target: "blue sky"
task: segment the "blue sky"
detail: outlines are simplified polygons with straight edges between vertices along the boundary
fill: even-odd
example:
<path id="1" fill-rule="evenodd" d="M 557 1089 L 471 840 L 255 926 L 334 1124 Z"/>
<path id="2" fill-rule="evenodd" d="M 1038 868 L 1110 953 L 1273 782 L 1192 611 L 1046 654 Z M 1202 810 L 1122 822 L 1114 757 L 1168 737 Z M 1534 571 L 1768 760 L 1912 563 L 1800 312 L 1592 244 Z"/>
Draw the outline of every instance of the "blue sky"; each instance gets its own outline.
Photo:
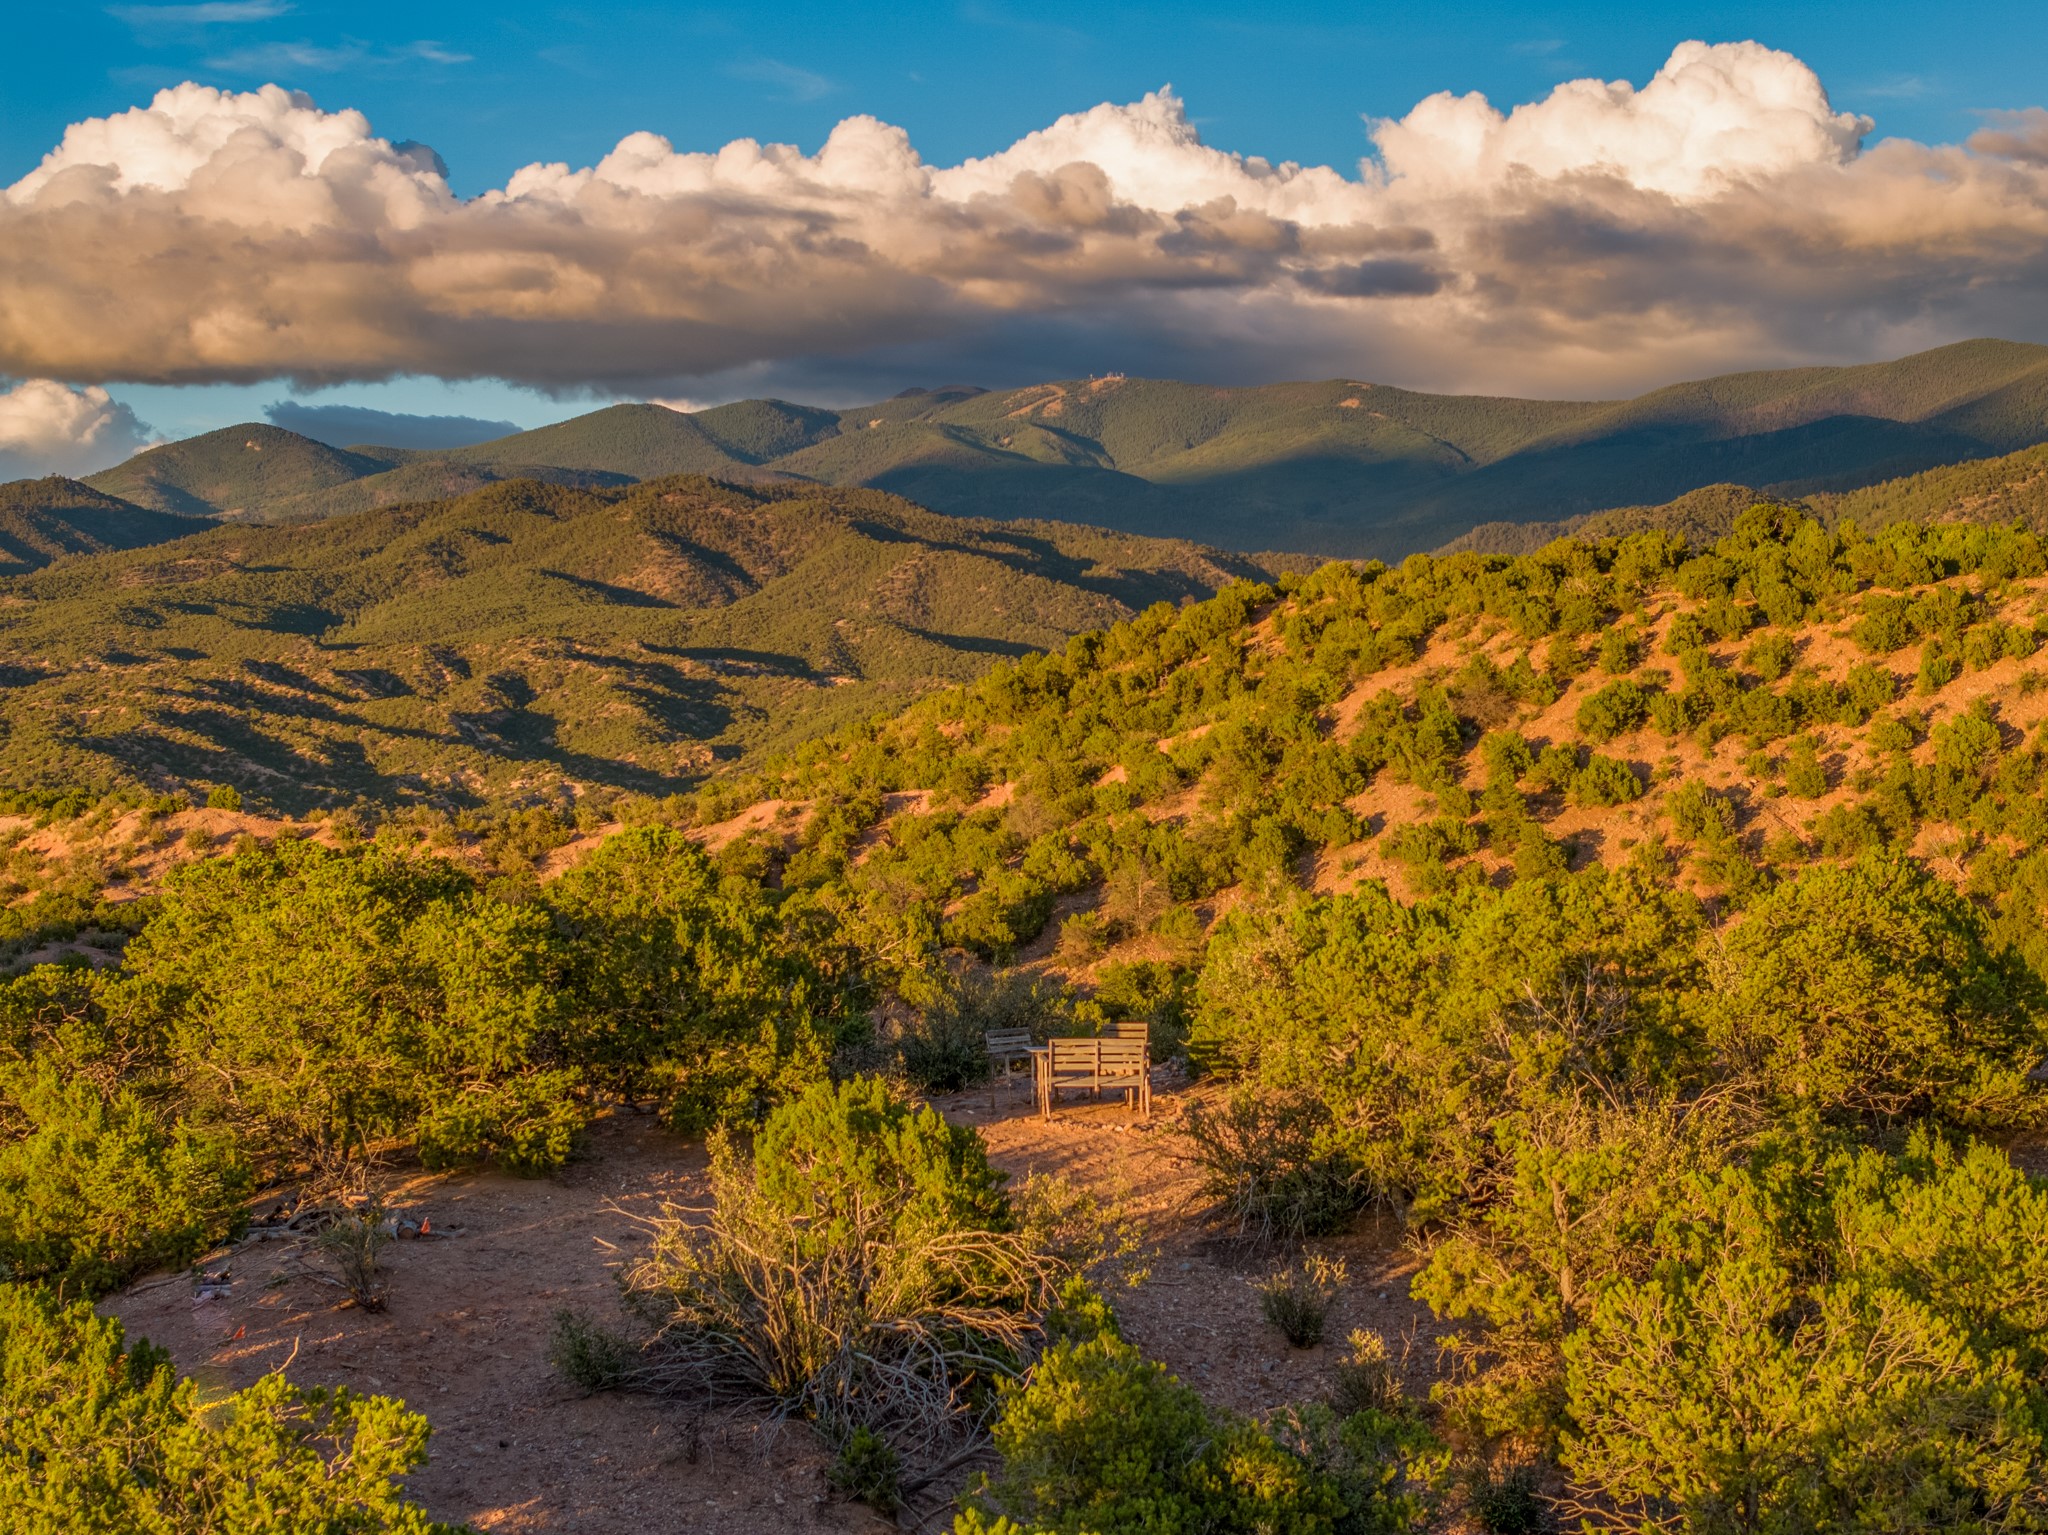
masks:
<path id="1" fill-rule="evenodd" d="M 654 130 L 682 149 L 710 149 L 744 136 L 816 149 L 836 121 L 863 112 L 904 127 L 928 164 L 994 152 L 1065 113 L 1136 98 L 1171 81 L 1207 143 L 1241 153 L 1333 166 L 1348 175 L 1369 148 L 1363 116 L 1401 116 L 1432 91 L 1481 91 L 1503 110 L 1580 77 L 1645 81 L 1681 39 L 1754 40 L 1795 55 L 1818 74 L 1837 108 L 1875 119 L 1874 135 L 1959 143 L 1993 111 L 2039 104 L 2048 78 L 2048 28 L 2038 4 L 1979 3 L 1966 14 L 1907 4 L 1358 6 L 1188 3 L 1155 7 L 1025 5 L 986 0 L 930 8 L 796 3 L 757 7 L 393 4 L 377 0 L 215 0 L 193 3 L 19 7 L 9 26 L 16 63 L 0 92 L 0 185 L 28 173 L 71 123 L 145 104 L 156 89 L 188 79 L 240 91 L 271 81 L 309 92 L 323 109 L 360 109 L 383 138 L 430 144 L 445 160 L 454 192 L 473 197 L 535 160 L 589 166 L 633 130 Z M 309 393 L 411 411 L 478 415 L 530 424 L 560 417 L 577 402 L 498 382 L 407 378 Z M 196 387 L 109 381 L 117 397 L 173 435 L 255 414 L 286 391 L 276 382 Z M 589 398 L 636 391 L 597 381 Z"/>
<path id="2" fill-rule="evenodd" d="M 20 66 L 9 70 L 0 120 L 0 172 L 9 182 L 30 168 L 73 121 L 122 109 L 184 79 L 243 89 L 272 80 L 311 92 L 324 107 L 357 106 L 387 136 L 425 141 L 443 153 L 458 192 L 477 192 L 533 159 L 589 164 L 631 130 L 653 129 L 683 147 L 710 148 L 742 135 L 815 146 L 840 116 L 867 111 L 906 128 L 927 159 L 945 162 L 997 149 L 1061 114 L 1173 83 L 1190 103 L 1207 139 L 1245 153 L 1347 166 L 1367 150 L 1360 114 L 1397 115 L 1434 90 L 1482 90 L 1498 104 L 1524 101 L 1575 75 L 1640 80 L 1682 39 L 1757 40 L 1798 55 L 1826 81 L 1838 106 L 1877 118 L 1879 133 L 1942 141 L 1965 137 L 1981 110 L 2038 105 L 2048 73 L 2048 22 L 2040 5 L 1985 0 L 1962 11 L 1930 4 L 1562 5 L 1227 5 L 1205 0 L 1151 7 L 970 3 L 918 7 L 785 2 L 761 7 L 586 5 L 223 0 L 223 4 L 22 6 L 9 25 Z M 163 18 L 211 12 L 249 19 L 211 22 Z"/>

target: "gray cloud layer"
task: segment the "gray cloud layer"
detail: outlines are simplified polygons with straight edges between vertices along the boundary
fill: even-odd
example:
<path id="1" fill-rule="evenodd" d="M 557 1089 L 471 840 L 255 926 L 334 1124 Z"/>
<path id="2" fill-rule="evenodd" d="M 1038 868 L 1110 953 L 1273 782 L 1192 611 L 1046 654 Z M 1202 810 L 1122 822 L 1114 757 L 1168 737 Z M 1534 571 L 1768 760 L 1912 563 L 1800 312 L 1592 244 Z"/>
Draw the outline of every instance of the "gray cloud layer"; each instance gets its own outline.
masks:
<path id="1" fill-rule="evenodd" d="M 0 372 L 77 382 L 496 376 L 548 389 L 711 395 L 759 383 L 958 376 L 990 381 L 1107 368 L 1234 380 L 1340 374 L 1487 392 L 1605 393 L 1756 362 L 1862 358 L 1983 332 L 2048 337 L 2048 112 L 2004 114 L 1965 146 L 1864 145 L 1871 123 L 1833 110 L 1817 77 L 1795 58 L 1755 45 L 1683 44 L 1644 88 L 1582 79 L 1504 114 L 1476 95 L 1429 97 L 1403 118 L 1370 124 L 1378 154 L 1353 175 L 1238 156 L 1203 145 L 1171 93 L 1069 116 L 998 154 L 945 169 L 925 165 L 900 129 L 849 117 L 816 154 L 744 140 L 703 155 L 636 133 L 593 168 L 531 165 L 482 198 L 455 199 L 431 150 L 379 140 L 358 112 L 327 112 L 276 86 L 240 96 L 186 84 L 131 112 L 75 125 L 41 167 L 0 195 Z"/>

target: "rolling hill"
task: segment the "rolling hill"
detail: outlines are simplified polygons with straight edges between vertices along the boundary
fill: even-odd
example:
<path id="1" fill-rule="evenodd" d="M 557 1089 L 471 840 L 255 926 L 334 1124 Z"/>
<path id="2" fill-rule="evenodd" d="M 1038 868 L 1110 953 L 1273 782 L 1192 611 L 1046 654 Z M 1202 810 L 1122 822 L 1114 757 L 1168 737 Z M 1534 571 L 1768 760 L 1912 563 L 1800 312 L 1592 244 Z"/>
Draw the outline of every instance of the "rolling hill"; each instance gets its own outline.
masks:
<path id="1" fill-rule="evenodd" d="M 528 795 L 561 782 L 672 793 L 723 760 L 876 714 L 940 683 L 968 680 L 1002 657 L 1048 647 L 1157 603 L 1204 597 L 1235 578 L 1269 575 L 1276 565 L 1180 544 L 1056 524 L 995 524 L 938 516 L 880 492 L 799 486 L 740 488 L 690 476 L 619 488 L 492 483 L 465 495 L 299 525 L 217 527 L 129 552 L 86 552 L 0 583 L 0 722 L 5 788 L 234 783 L 255 802 L 289 810 L 354 799 L 459 803 Z"/>
<path id="2" fill-rule="evenodd" d="M 148 449 L 120 465 L 87 478 L 85 484 L 149 509 L 191 516 L 251 516 L 284 499 L 336 486 L 393 468 L 393 460 L 335 448 L 275 426 L 247 423 Z"/>
<path id="3" fill-rule="evenodd" d="M 532 431 L 440 454 L 370 446 L 334 449 L 268 426 L 238 427 L 155 449 L 90 480 L 94 487 L 159 510 L 270 520 L 313 518 L 526 476 L 589 486 L 692 472 L 737 481 L 795 480 L 882 489 L 954 516 L 1057 518 L 1234 548 L 1393 558 L 1447 542 L 1488 521 L 1553 522 L 1609 508 L 1656 505 L 1714 484 L 1737 483 L 1779 495 L 1842 494 L 1944 465 L 2007 454 L 2048 440 L 2048 348 L 1982 339 L 1879 364 L 1742 373 L 1670 386 L 1629 401 L 1583 402 L 1434 395 L 1347 379 L 1232 389 L 1115 376 L 991 392 L 956 385 L 841 411 L 756 399 L 689 414 L 650 404 L 620 404 Z"/>
<path id="4" fill-rule="evenodd" d="M 195 532 L 194 519 L 142 508 L 60 475 L 0 484 L 0 577 L 24 574 L 69 557 L 129 549 L 163 542 Z"/>

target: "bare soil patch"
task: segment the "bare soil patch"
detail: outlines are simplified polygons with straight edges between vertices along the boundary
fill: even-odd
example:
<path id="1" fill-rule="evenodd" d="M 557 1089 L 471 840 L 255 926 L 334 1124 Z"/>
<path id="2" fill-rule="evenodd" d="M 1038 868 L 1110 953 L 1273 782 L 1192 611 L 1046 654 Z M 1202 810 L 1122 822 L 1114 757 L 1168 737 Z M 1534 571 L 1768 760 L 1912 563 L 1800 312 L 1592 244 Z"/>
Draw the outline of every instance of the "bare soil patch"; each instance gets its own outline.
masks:
<path id="1" fill-rule="evenodd" d="M 157 1276 L 111 1298 L 101 1308 L 162 1347 L 209 1392 L 227 1393 L 281 1367 L 293 1381 L 399 1395 L 432 1422 L 431 1460 L 410 1479 L 409 1492 L 436 1517 L 489 1531 L 640 1535 L 660 1528 L 751 1535 L 889 1527 L 862 1506 L 840 1501 L 824 1483 L 826 1457 L 807 1428 L 628 1392 L 581 1396 L 546 1361 L 550 1319 L 563 1306 L 615 1317 L 615 1274 L 644 1244 L 639 1222 L 667 1204 L 698 1205 L 707 1198 L 704 1151 L 633 1115 L 613 1115 L 594 1126 L 588 1155 L 551 1180 L 522 1180 L 491 1172 L 400 1177 L 388 1200 L 429 1223 L 433 1234 L 387 1246 L 388 1309 L 373 1315 L 343 1304 L 341 1291 L 304 1276 L 311 1252 L 296 1240 L 248 1244 L 232 1257 L 230 1293 L 201 1302 L 189 1275 Z M 981 1130 L 998 1165 L 1016 1176 L 1054 1172 L 1126 1201 L 1145 1231 L 1150 1277 L 1111 1296 L 1130 1337 L 1215 1404 L 1253 1413 L 1324 1392 L 1349 1328 L 1377 1328 L 1398 1352 L 1407 1339 L 1415 1391 L 1424 1391 L 1435 1356 L 1431 1318 L 1407 1296 L 1415 1260 L 1394 1217 L 1371 1219 L 1316 1249 L 1345 1258 L 1351 1275 L 1321 1347 L 1294 1351 L 1260 1321 L 1252 1283 L 1287 1255 L 1253 1253 L 1221 1237 L 1204 1218 L 1191 1169 L 1178 1157 L 1169 1127 L 1188 1094 L 1162 1081 L 1148 1125 L 1118 1101 L 1067 1100 L 1050 1123 L 1039 1119 L 1027 1090 L 972 1091 L 937 1101 L 950 1118 Z M 927 1497 L 904 1524 L 942 1530 L 948 1521 Z"/>

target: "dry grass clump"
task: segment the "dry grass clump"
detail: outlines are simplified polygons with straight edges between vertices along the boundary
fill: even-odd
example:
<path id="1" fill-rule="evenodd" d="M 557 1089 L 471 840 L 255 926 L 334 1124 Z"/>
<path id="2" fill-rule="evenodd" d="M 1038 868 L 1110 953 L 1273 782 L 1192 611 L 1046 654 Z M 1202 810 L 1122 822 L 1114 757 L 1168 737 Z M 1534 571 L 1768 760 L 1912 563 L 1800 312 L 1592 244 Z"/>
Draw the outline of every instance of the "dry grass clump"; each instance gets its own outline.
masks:
<path id="1" fill-rule="evenodd" d="M 1362 1205 L 1365 1195 L 1354 1167 L 1323 1144 L 1330 1116 L 1320 1101 L 1307 1095 L 1264 1094 L 1242 1089 L 1232 1093 L 1219 1105 L 1190 1104 L 1178 1128 L 1187 1159 L 1194 1164 L 1203 1192 L 1236 1227 L 1239 1236 L 1254 1241 L 1297 1240 L 1334 1231 Z"/>
<path id="2" fill-rule="evenodd" d="M 1311 1254 L 1293 1266 L 1275 1272 L 1257 1286 L 1262 1316 L 1295 1348 L 1308 1348 L 1322 1342 L 1329 1310 L 1347 1275 L 1345 1262 Z"/>
<path id="3" fill-rule="evenodd" d="M 378 1258 L 393 1236 L 390 1218 L 380 1203 L 373 1201 L 357 1205 L 340 1205 L 332 1221 L 315 1237 L 315 1246 L 333 1267 L 329 1280 L 343 1289 L 352 1304 L 370 1313 L 384 1310 L 389 1292 Z"/>
<path id="4" fill-rule="evenodd" d="M 908 1458 L 936 1457 L 980 1431 L 994 1405 L 994 1383 L 1017 1374 L 1037 1350 L 1043 1315 L 1070 1266 L 1037 1222 L 1019 1218 L 975 1134 L 894 1099 L 878 1080 L 860 1079 L 839 1087 L 823 1086 L 772 1116 L 745 1157 L 729 1137 L 714 1141 L 709 1208 L 671 1211 L 653 1224 L 653 1249 L 628 1275 L 629 1294 L 658 1329 L 635 1376 L 656 1389 L 755 1403 L 812 1420 L 843 1446 L 863 1427 Z"/>

